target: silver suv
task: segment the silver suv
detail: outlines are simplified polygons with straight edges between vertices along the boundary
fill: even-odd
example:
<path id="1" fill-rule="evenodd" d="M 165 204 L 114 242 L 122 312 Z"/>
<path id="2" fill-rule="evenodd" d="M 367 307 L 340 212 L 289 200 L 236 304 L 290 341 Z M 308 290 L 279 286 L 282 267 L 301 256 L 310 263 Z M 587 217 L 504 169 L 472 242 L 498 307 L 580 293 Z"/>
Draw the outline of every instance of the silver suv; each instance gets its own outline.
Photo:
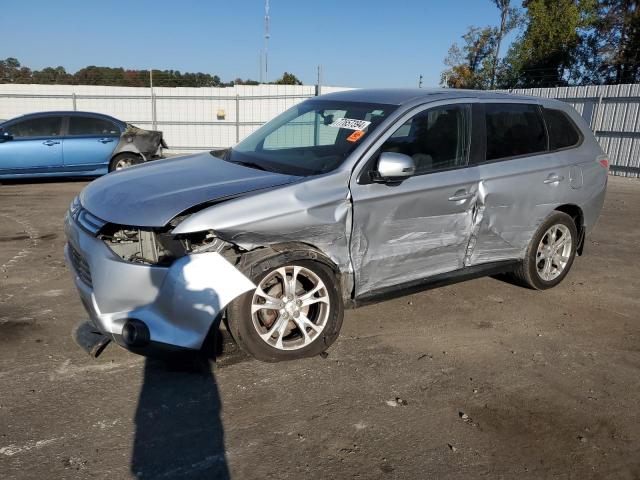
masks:
<path id="1" fill-rule="evenodd" d="M 563 281 L 602 209 L 607 181 L 608 161 L 585 122 L 570 106 L 554 100 L 460 90 L 356 90 L 317 97 L 294 106 L 256 131 L 231 149 L 160 161 L 112 173 L 91 183 L 71 205 L 66 221 L 66 257 L 83 302 L 96 328 L 126 348 L 141 352 L 156 347 L 200 349 L 211 328 L 223 319 L 237 343 L 256 358 L 270 362 L 320 354 L 336 340 L 343 320 L 343 309 L 461 279 L 507 272 L 524 285 L 538 290 L 552 287 Z"/>

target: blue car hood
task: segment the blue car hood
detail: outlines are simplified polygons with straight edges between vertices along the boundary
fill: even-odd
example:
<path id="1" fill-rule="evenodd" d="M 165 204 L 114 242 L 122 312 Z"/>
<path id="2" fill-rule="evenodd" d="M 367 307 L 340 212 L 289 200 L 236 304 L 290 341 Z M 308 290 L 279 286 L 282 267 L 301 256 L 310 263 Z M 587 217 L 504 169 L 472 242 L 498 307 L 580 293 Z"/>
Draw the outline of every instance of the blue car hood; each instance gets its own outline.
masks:
<path id="1" fill-rule="evenodd" d="M 208 153 L 155 161 L 114 172 L 95 180 L 84 189 L 80 195 L 81 205 L 92 214 L 108 222 L 122 225 L 146 227 L 162 227 L 179 214 L 190 208 L 201 204 L 239 195 L 253 191 L 279 186 L 299 180 L 299 177 L 263 171 L 228 162 L 215 157 Z"/>

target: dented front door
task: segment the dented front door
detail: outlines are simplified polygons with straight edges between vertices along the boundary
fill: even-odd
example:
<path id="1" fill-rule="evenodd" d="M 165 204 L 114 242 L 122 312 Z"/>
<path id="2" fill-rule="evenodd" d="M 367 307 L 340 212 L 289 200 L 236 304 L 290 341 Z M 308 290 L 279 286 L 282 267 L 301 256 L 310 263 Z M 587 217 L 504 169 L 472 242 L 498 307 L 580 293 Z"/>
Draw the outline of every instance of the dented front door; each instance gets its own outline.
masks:
<path id="1" fill-rule="evenodd" d="M 380 184 L 358 185 L 352 189 L 354 210 L 351 252 L 355 273 L 357 295 L 391 286 L 396 286 L 422 278 L 462 268 L 471 229 L 474 200 L 477 190 L 476 168 L 465 169 L 429 174 L 410 178 L 397 187 Z"/>
<path id="2" fill-rule="evenodd" d="M 352 180 L 353 218 L 351 245 L 351 257 L 355 275 L 357 297 L 389 287 L 395 287 L 434 275 L 462 268 L 471 230 L 479 179 L 476 167 L 467 167 L 470 145 L 470 106 L 465 104 L 455 104 L 426 109 L 409 118 L 384 140 L 378 151 L 390 151 L 412 156 L 416 165 L 416 174 L 397 185 L 372 182 L 361 176 L 359 181 Z"/>

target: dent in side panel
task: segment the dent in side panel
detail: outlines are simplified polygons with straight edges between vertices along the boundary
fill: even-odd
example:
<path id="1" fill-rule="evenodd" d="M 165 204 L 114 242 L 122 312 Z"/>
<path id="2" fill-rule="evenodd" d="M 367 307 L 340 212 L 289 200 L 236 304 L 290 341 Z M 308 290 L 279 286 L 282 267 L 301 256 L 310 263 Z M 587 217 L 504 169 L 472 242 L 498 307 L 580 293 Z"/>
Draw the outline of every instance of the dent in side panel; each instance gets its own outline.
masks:
<path id="1" fill-rule="evenodd" d="M 489 262 L 523 257 L 530 240 L 538 227 L 556 206 L 565 203 L 569 187 L 569 169 L 560 162 L 555 155 L 540 155 L 532 157 L 528 157 L 483 165 L 480 166 L 481 184 L 479 191 L 478 204 L 484 207 L 477 229 L 477 238 L 473 251 L 467 254 L 466 265 L 474 265 Z M 545 183 L 552 175 L 563 179 L 559 182 Z"/>
<path id="2" fill-rule="evenodd" d="M 312 179 L 301 184 L 288 185 L 221 203 L 205 209 L 192 215 L 179 224 L 173 231 L 174 234 L 185 233 L 212 229 L 223 239 L 248 250 L 260 247 L 292 242 L 305 243 L 317 248 L 335 263 L 342 273 L 352 272 L 348 248 L 351 224 L 351 200 L 346 178 L 341 175 L 332 175 Z"/>

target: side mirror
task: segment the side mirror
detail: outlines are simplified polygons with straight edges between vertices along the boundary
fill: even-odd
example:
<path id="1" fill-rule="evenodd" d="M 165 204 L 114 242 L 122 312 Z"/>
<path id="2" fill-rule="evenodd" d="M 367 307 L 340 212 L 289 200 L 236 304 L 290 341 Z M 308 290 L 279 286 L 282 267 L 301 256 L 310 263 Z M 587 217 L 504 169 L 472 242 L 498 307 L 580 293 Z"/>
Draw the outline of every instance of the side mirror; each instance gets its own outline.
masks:
<path id="1" fill-rule="evenodd" d="M 0 143 L 14 139 L 13 138 L 13 136 L 8 132 L 6 132 L 0 131 Z"/>
<path id="2" fill-rule="evenodd" d="M 376 181 L 392 183 L 398 182 L 399 183 L 415 174 L 416 167 L 413 158 L 405 154 L 392 152 L 382 152 L 378 160 L 377 169 L 375 173 Z"/>

